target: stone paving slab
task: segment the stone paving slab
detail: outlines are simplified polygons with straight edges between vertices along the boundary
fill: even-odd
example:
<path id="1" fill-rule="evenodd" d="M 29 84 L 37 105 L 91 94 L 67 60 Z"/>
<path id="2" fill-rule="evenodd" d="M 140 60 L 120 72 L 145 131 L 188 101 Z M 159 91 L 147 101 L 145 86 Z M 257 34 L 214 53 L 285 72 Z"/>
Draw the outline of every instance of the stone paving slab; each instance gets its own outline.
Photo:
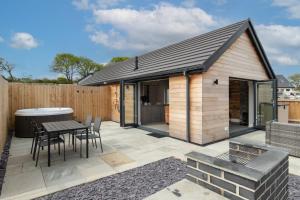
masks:
<path id="1" fill-rule="evenodd" d="M 185 160 L 185 154 L 192 151 L 196 151 L 215 156 L 227 151 L 229 144 L 228 140 L 205 146 L 201 146 L 188 143 L 175 139 L 167 137 L 161 138 L 157 138 L 149 136 L 149 132 L 134 128 L 121 128 L 118 123 L 110 122 L 103 122 L 101 130 L 102 139 L 104 150 L 103 154 L 99 148 L 97 149 L 90 146 L 90 159 L 80 158 L 79 151 L 73 152 L 72 147 L 67 144 L 66 161 L 63 161 L 62 156 L 58 156 L 57 152 L 52 149 L 52 165 L 47 171 L 47 156 L 46 151 L 42 151 L 39 166 L 35 167 L 30 155 L 31 139 L 25 138 L 13 138 L 10 151 L 10 156 L 7 168 L 8 172 L 5 177 L 4 188 L 0 199 L 29 199 L 51 193 L 77 185 L 91 181 L 114 174 L 128 170 L 169 157 L 173 157 Z M 13 180 L 15 176 L 25 177 L 30 177 L 28 181 L 33 182 L 38 182 L 40 175 L 31 173 L 36 170 L 42 174 L 42 188 L 32 188 L 24 186 L 18 190 L 14 190 L 10 180 Z M 113 166 L 103 160 L 101 156 L 117 152 L 122 154 L 129 158 L 133 162 L 127 163 L 122 163 L 121 165 Z M 265 134 L 262 130 L 250 133 L 239 137 L 258 142 L 265 143 Z M 290 163 L 289 167 L 290 173 L 300 175 L 300 158 L 290 157 Z M 61 170 L 62 174 L 59 174 L 60 167 L 65 168 L 69 168 L 73 166 L 77 166 L 75 171 L 79 171 L 78 176 L 72 176 L 64 181 L 60 178 L 68 170 Z M 49 174 L 57 174 L 51 178 L 47 178 Z M 29 176 L 30 172 L 32 176 Z"/>

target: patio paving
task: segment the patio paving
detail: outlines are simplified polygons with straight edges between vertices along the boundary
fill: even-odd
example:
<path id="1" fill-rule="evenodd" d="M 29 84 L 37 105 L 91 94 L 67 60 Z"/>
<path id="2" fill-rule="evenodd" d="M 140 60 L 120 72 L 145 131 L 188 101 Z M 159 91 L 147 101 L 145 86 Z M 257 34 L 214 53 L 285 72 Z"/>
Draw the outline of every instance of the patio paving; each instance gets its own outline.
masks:
<path id="1" fill-rule="evenodd" d="M 180 159 L 185 160 L 185 154 L 191 151 L 197 151 L 211 155 L 216 156 L 228 150 L 228 140 L 226 140 L 213 144 L 204 147 L 187 143 L 179 140 L 167 137 L 157 138 L 146 135 L 150 132 L 133 128 L 120 128 L 118 123 L 110 122 L 104 122 L 102 126 L 102 139 L 104 150 L 102 154 L 100 148 L 96 149 L 90 144 L 90 159 L 80 158 L 79 151 L 73 152 L 66 141 L 66 162 L 63 161 L 63 156 L 58 156 L 58 153 L 52 149 L 52 167 L 47 167 L 47 150 L 41 151 L 39 165 L 35 168 L 35 163 L 30 155 L 31 139 L 13 138 L 10 151 L 10 157 L 7 166 L 7 170 L 2 191 L 1 199 L 29 199 L 41 196 L 71 187 L 79 184 L 93 181 L 100 178 L 137 167 L 172 156 Z M 187 199 L 192 199 L 187 197 L 201 195 L 207 199 L 217 199 L 216 195 L 200 186 L 192 186 L 189 181 L 183 180 L 149 197 L 149 199 L 158 199 L 159 194 L 164 195 L 166 200 L 169 195 L 176 199 L 176 193 L 175 188 L 182 188 L 181 193 L 188 193 L 191 189 L 193 192 L 188 195 L 181 195 Z M 261 143 L 264 143 L 265 132 L 261 131 L 257 131 L 240 137 Z M 300 158 L 290 157 L 290 173 L 300 175 Z M 192 190 L 196 187 L 199 191 Z"/>

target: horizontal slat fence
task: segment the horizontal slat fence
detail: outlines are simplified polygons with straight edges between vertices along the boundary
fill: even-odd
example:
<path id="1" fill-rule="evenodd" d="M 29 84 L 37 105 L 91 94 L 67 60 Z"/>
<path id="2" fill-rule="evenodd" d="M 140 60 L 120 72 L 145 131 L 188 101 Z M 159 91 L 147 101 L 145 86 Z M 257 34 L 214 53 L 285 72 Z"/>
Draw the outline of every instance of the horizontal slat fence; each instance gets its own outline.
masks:
<path id="1" fill-rule="evenodd" d="M 104 120 L 111 120 L 111 101 L 110 86 L 93 87 L 95 86 L 82 86 L 67 84 L 48 84 L 26 83 L 9 83 L 9 95 L 10 103 L 9 108 L 10 116 L 10 126 L 14 128 L 14 123 L 15 119 L 14 114 L 18 109 L 34 108 L 51 107 L 69 107 L 73 108 L 76 120 L 84 121 L 85 117 L 89 114 L 93 114 L 93 117 L 100 116 Z"/>
<path id="2" fill-rule="evenodd" d="M 5 144 L 8 132 L 8 126 L 9 110 L 8 89 L 8 82 L 1 77 L 1 74 L 0 77 L 0 153 L 1 153 Z"/>
<path id="3" fill-rule="evenodd" d="M 283 99 L 285 100 L 279 100 L 278 103 L 282 105 L 282 104 L 289 105 L 289 112 L 288 117 L 290 122 L 300 123 L 300 100 L 287 100 Z"/>

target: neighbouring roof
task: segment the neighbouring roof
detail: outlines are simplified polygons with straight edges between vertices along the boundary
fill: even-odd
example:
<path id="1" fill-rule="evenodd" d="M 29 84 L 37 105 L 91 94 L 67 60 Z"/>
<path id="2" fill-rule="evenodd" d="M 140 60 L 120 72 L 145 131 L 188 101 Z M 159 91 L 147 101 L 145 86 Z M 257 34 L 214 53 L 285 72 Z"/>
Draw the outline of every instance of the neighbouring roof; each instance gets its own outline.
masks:
<path id="1" fill-rule="evenodd" d="M 277 83 L 277 87 L 280 88 L 294 88 L 294 86 L 289 82 L 287 78 L 286 78 L 282 75 L 276 75 Z"/>
<path id="2" fill-rule="evenodd" d="M 255 46 L 270 77 L 271 78 L 275 78 L 274 72 L 272 70 L 268 60 L 259 41 L 251 22 L 249 19 L 248 19 L 227 26 L 180 42 L 145 54 L 122 62 L 109 64 L 105 68 L 80 82 L 81 85 L 97 85 L 116 82 L 123 80 L 130 80 L 148 77 L 176 74 L 185 71 L 207 71 L 210 66 L 228 49 L 230 45 L 234 43 L 239 36 L 247 30 Z M 136 64 L 138 67 L 136 70 Z"/>

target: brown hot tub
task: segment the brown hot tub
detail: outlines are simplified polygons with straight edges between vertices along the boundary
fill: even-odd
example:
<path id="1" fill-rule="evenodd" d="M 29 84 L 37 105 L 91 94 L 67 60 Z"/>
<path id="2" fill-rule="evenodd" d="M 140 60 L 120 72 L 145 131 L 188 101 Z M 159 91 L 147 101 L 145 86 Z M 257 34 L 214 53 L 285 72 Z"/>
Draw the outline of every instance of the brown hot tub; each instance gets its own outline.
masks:
<path id="1" fill-rule="evenodd" d="M 33 137 L 33 129 L 31 125 L 31 123 L 33 120 L 39 123 L 54 121 L 72 120 L 73 116 L 73 109 L 71 108 L 35 108 L 33 109 L 27 109 L 17 110 L 15 114 L 15 136 L 17 137 L 28 138 Z"/>

